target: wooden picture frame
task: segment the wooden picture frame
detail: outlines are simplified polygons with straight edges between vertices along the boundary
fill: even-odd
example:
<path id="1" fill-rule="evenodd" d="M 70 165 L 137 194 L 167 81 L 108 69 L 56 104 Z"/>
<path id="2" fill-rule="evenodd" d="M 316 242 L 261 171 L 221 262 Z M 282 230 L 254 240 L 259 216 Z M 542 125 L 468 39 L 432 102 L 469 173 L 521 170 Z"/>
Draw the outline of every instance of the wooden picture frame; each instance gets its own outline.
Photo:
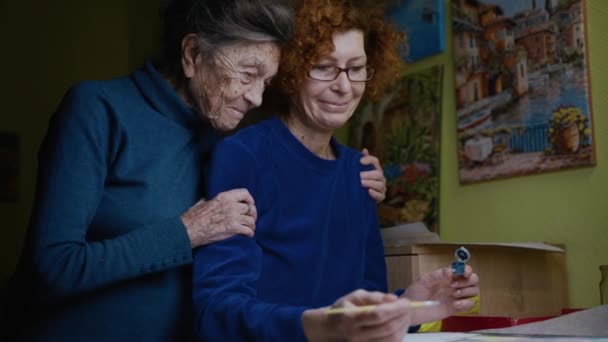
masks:
<path id="1" fill-rule="evenodd" d="M 0 132 L 0 202 L 17 202 L 18 174 L 19 150 L 19 139 L 16 133 Z"/>

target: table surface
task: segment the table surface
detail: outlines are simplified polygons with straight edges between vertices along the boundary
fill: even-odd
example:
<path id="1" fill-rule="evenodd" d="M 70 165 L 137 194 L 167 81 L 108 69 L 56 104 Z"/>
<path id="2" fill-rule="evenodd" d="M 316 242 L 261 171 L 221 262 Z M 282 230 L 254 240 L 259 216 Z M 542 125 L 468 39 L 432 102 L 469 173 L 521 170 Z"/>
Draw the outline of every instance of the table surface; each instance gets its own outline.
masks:
<path id="1" fill-rule="evenodd" d="M 608 337 L 608 305 L 602 305 L 590 309 L 579 311 L 544 321 L 532 323 L 506 328 L 481 330 L 476 332 L 484 333 L 501 334 L 521 334 L 544 335 L 575 336 L 604 337 Z"/>
<path id="2" fill-rule="evenodd" d="M 608 304 L 572 313 L 544 321 L 526 324 L 507 328 L 481 330 L 468 333 L 445 332 L 441 333 L 421 333 L 409 334 L 404 338 L 403 342 L 504 342 L 535 341 L 572 342 L 579 342 L 583 341 L 596 342 L 608 342 Z"/>

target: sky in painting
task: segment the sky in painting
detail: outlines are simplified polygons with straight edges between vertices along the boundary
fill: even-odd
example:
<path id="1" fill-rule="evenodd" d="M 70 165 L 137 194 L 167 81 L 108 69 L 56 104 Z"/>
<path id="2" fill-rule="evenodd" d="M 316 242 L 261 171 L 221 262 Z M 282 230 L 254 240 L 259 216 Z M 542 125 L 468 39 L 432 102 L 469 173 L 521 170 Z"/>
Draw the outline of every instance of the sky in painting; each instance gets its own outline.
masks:
<path id="1" fill-rule="evenodd" d="M 489 0 L 481 1 L 487 4 L 496 4 L 501 6 L 503 10 L 506 17 L 511 17 L 519 12 L 533 8 L 532 7 L 532 0 L 505 0 L 501 1 Z M 536 8 L 544 8 L 545 4 L 545 0 L 536 0 Z"/>

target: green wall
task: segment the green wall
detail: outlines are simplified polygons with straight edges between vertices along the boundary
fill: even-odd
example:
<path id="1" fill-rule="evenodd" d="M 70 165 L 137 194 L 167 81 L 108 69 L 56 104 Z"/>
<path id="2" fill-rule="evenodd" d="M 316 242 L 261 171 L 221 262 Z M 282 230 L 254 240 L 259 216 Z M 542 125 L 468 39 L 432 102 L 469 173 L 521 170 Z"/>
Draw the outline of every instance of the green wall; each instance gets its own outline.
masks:
<path id="1" fill-rule="evenodd" d="M 450 40 L 446 52 L 409 67 L 412 72 L 438 63 L 445 66 L 442 136 L 440 215 L 441 235 L 443 240 L 468 242 L 521 241 L 546 241 L 566 244 L 571 303 L 572 307 L 589 307 L 599 304 L 599 264 L 608 264 L 608 198 L 608 167 L 606 163 L 608 120 L 603 112 L 608 111 L 608 99 L 602 95 L 608 92 L 608 65 L 601 64 L 608 52 L 608 39 L 603 36 L 608 30 L 608 1 L 588 0 L 590 57 L 596 146 L 598 163 L 596 167 L 502 180 L 473 185 L 462 186 L 458 184 L 456 136 Z M 21 246 L 31 207 L 35 182 L 36 152 L 47 126 L 48 120 L 68 86 L 80 80 L 106 78 L 126 73 L 157 49 L 158 25 L 156 21 L 157 2 L 107 0 L 88 1 L 63 0 L 54 2 L 33 0 L 25 2 L 0 1 L 0 36 L 3 46 L 0 62 L 4 69 L 0 92 L 3 105 L 0 117 L 0 130 L 18 132 L 21 138 L 19 197 L 18 203 L 0 203 L 0 280 L 13 271 Z M 448 24 L 448 37 L 452 33 Z"/>

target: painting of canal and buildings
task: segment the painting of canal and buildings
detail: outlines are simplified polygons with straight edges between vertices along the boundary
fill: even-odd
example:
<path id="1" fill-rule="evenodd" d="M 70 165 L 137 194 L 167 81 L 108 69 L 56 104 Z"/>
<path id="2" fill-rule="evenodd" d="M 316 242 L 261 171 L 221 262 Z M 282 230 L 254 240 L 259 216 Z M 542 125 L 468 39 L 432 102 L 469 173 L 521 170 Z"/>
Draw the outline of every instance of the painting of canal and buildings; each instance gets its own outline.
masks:
<path id="1" fill-rule="evenodd" d="M 393 87 L 378 101 L 362 103 L 349 122 L 349 145 L 359 150 L 366 148 L 381 161 L 387 183 L 386 199 L 378 207 L 381 227 L 389 227 L 406 223 L 423 222 L 431 232 L 438 233 L 439 225 L 439 183 L 441 92 L 443 66 L 437 65 L 401 77 Z"/>
<path id="2" fill-rule="evenodd" d="M 588 70 L 585 12 L 585 0 L 451 0 L 452 15 L 459 160 L 459 176 L 462 184 L 583 166 L 595 165 L 595 158 Z"/>

